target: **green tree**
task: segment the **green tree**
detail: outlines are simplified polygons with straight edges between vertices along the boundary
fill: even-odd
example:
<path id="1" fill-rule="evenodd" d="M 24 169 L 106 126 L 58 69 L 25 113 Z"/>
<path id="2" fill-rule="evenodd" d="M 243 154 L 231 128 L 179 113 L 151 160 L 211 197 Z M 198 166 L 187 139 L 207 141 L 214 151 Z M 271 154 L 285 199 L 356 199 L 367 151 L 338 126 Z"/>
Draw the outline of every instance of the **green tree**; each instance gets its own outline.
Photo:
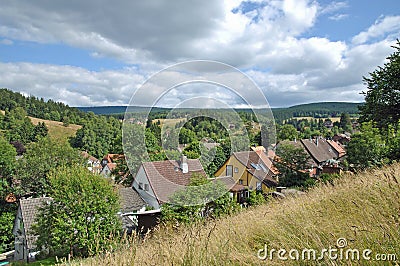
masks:
<path id="1" fill-rule="evenodd" d="M 350 116 L 348 113 L 342 113 L 340 117 L 340 121 L 339 123 L 340 129 L 341 127 L 344 131 L 351 132 L 352 130 L 352 124 Z"/>
<path id="2" fill-rule="evenodd" d="M 306 187 L 309 177 L 308 169 L 310 168 L 309 161 L 310 157 L 306 151 L 302 147 L 294 145 L 287 141 L 282 141 L 278 146 L 276 151 L 277 157 L 276 161 L 276 165 L 280 173 L 279 184 L 283 186 L 301 186 Z"/>
<path id="3" fill-rule="evenodd" d="M 21 185 L 19 193 L 26 194 L 32 194 L 38 196 L 48 195 L 51 190 L 48 177 L 50 171 L 61 166 L 74 166 L 83 165 L 83 160 L 79 153 L 73 149 L 68 145 L 62 144 L 48 138 L 44 138 L 35 143 L 31 143 L 27 148 L 27 150 L 23 157 L 17 161 L 16 178 L 20 180 Z"/>
<path id="4" fill-rule="evenodd" d="M 298 133 L 296 128 L 292 125 L 290 124 L 286 124 L 278 128 L 278 139 L 281 140 L 293 140 L 298 137 Z"/>
<path id="5" fill-rule="evenodd" d="M 16 157 L 17 153 L 13 145 L 9 144 L 1 135 L 0 138 L 0 178 L 3 179 L 11 179 L 11 175 L 12 176 L 15 169 L 16 163 Z"/>
<path id="6" fill-rule="evenodd" d="M 191 179 L 189 185 L 184 189 L 178 191 L 173 194 L 170 199 L 170 203 L 164 204 L 161 209 L 162 213 L 162 219 L 167 222 L 192 223 L 210 217 L 218 217 L 232 213 L 238 210 L 239 205 L 230 198 L 229 194 L 226 190 L 226 188 L 221 182 L 212 182 L 204 176 L 194 174 Z"/>
<path id="7" fill-rule="evenodd" d="M 12 191 L 10 184 L 5 179 L 0 179 L 0 253 L 4 252 L 6 247 L 10 247 L 14 240 L 14 236 L 12 231 L 17 208 L 17 205 L 14 203 L 9 203 L 5 201 L 6 196 Z"/>
<path id="8" fill-rule="evenodd" d="M 120 208 L 118 194 L 109 181 L 98 175 L 92 174 L 83 167 L 64 167 L 53 170 L 50 176 L 50 180 L 52 188 L 51 196 L 53 200 L 49 204 L 41 208 L 38 213 L 37 222 L 33 229 L 38 236 L 36 244 L 49 255 L 65 256 L 68 254 L 85 257 L 102 252 L 110 248 L 114 244 L 114 240 L 121 230 L 121 224 L 116 214 Z"/>
<path id="9" fill-rule="evenodd" d="M 387 62 L 381 67 L 369 74 L 369 77 L 364 77 L 364 81 L 367 86 L 367 91 L 362 93 L 365 95 L 365 104 L 360 107 L 360 113 L 361 115 L 359 121 L 362 122 L 374 121 L 379 128 L 386 128 L 389 124 L 396 125 L 400 118 L 400 45 L 400 41 L 397 39 L 397 44 L 392 47 L 396 50 L 387 58 Z"/>
<path id="10" fill-rule="evenodd" d="M 352 163 L 356 169 L 364 169 L 373 166 L 380 166 L 387 161 L 386 157 L 387 149 L 385 142 L 383 138 L 380 133 L 379 129 L 373 126 L 373 122 L 365 122 L 367 123 L 362 123 L 361 127 L 360 132 L 353 135 L 352 138 L 347 147 L 348 161 L 351 165 Z"/>

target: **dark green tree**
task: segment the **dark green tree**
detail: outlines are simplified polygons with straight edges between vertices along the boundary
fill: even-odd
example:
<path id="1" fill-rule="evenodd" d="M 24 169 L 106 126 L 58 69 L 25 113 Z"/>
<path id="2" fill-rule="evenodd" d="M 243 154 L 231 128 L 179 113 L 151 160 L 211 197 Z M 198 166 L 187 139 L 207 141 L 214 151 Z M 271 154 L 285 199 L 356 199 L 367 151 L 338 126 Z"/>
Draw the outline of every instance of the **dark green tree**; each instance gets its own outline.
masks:
<path id="1" fill-rule="evenodd" d="M 287 141 L 279 142 L 276 152 L 277 156 L 276 161 L 276 165 L 280 173 L 279 181 L 279 185 L 288 187 L 293 186 L 298 186 L 302 187 L 307 186 L 308 181 L 309 177 L 310 179 L 308 170 L 310 169 L 309 161 L 310 157 L 306 151 L 300 146 L 297 146 Z"/>
<path id="2" fill-rule="evenodd" d="M 362 122 L 374 121 L 378 128 L 386 128 L 389 124 L 396 125 L 400 118 L 400 41 L 397 39 L 397 45 L 392 46 L 395 50 L 387 59 L 387 61 L 383 67 L 378 67 L 376 70 L 369 74 L 369 77 L 364 77 L 364 81 L 367 86 L 367 91 L 362 93 L 365 95 L 365 104 L 360 107 L 360 113 L 361 115 L 359 121 Z"/>
<path id="3" fill-rule="evenodd" d="M 296 138 L 298 138 L 298 134 L 297 130 L 293 125 L 289 124 L 285 124 L 285 125 L 279 127 L 278 130 L 277 136 L 279 140 L 293 140 Z"/>
<path id="4" fill-rule="evenodd" d="M 40 250 L 44 250 L 44 256 L 49 255 L 65 256 L 68 255 L 85 257 L 99 253 L 111 248 L 117 236 L 120 232 L 121 228 L 120 222 L 117 216 L 120 207 L 118 194 L 109 181 L 98 175 L 90 173 L 84 167 L 64 167 L 58 168 L 51 172 L 49 178 L 52 188 L 51 194 L 52 200 L 46 205 L 40 208 L 37 219 L 37 222 L 33 229 L 38 236 L 36 243 Z"/>
<path id="5" fill-rule="evenodd" d="M 36 143 L 31 143 L 27 148 L 27 150 L 23 157 L 17 161 L 17 168 L 15 177 L 20 181 L 19 193 L 24 194 L 31 194 L 37 196 L 49 195 L 51 189 L 48 176 L 50 171 L 61 166 L 77 166 L 83 164 L 83 160 L 79 153 L 67 145 L 55 141 L 48 138 L 43 138 Z"/>
<path id="6" fill-rule="evenodd" d="M 231 199 L 228 192 L 223 184 L 219 182 L 213 182 L 203 176 L 194 174 L 191 179 L 189 185 L 184 189 L 178 191 L 173 194 L 170 199 L 170 203 L 164 204 L 161 209 L 162 213 L 162 219 L 167 222 L 191 223 L 208 218 L 214 217 L 218 217 L 232 213 L 238 210 L 239 205 Z"/>

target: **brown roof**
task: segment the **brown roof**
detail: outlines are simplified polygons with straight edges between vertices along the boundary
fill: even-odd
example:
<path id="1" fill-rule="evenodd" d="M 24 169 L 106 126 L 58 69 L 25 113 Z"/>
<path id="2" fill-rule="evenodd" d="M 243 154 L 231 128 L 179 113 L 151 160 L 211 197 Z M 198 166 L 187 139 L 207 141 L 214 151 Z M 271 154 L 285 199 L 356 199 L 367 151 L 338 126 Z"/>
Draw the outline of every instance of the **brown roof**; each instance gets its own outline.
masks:
<path id="1" fill-rule="evenodd" d="M 188 173 L 183 173 L 180 167 L 180 162 L 173 160 L 160 161 L 148 162 L 143 162 L 142 165 L 147 176 L 150 184 L 159 202 L 167 202 L 170 196 L 180 189 L 188 185 L 191 177 L 195 173 L 202 175 L 205 177 L 207 176 L 199 160 L 197 159 L 187 159 L 188 169 Z"/>
<path id="2" fill-rule="evenodd" d="M 108 163 L 112 163 L 119 159 L 125 158 L 124 157 L 124 155 L 122 154 L 108 154 L 104 156 L 102 160 L 107 160 Z"/>
<path id="3" fill-rule="evenodd" d="M 326 161 L 330 159 L 337 158 L 338 156 L 336 155 L 338 155 L 326 141 L 326 140 L 322 138 L 317 138 L 319 139 L 310 139 L 312 140 L 305 139 L 301 140 L 302 143 L 312 158 L 319 164 Z"/>
<path id="4" fill-rule="evenodd" d="M 298 148 L 302 148 L 308 155 L 310 154 L 303 144 L 302 143 L 301 141 L 295 141 L 283 140 L 285 141 L 281 141 L 277 146 L 277 149 L 279 149 L 279 146 L 283 143 L 287 144 L 292 145 Z M 313 157 L 309 156 L 309 158 L 307 162 L 309 166 L 314 166 L 318 165 L 318 163 Z M 280 161 L 279 155 L 273 158 L 276 161 Z"/>
<path id="5" fill-rule="evenodd" d="M 113 171 L 117 165 L 116 163 L 107 163 L 107 165 L 111 172 L 112 171 Z"/>
<path id="6" fill-rule="evenodd" d="M 138 192 L 132 187 L 122 187 L 124 188 L 119 188 L 118 192 L 119 192 L 121 199 L 121 211 L 124 213 L 131 212 L 139 210 L 144 206 L 146 206 L 146 205 L 145 201 L 141 198 Z"/>
<path id="7" fill-rule="evenodd" d="M 24 226 L 25 234 L 27 242 L 27 249 L 31 249 L 35 247 L 35 241 L 37 240 L 37 236 L 33 235 L 31 231 L 31 227 L 35 220 L 38 210 L 38 208 L 44 204 L 48 201 L 53 200 L 50 198 L 46 197 L 43 197 L 39 198 L 35 198 L 21 199 L 20 201 L 20 205 L 23 222 Z"/>
<path id="8" fill-rule="evenodd" d="M 98 161 L 99 161 L 96 157 L 92 156 L 85 151 L 82 151 L 81 154 L 82 157 L 89 160 L 93 162 Z"/>
<path id="9" fill-rule="evenodd" d="M 263 182 L 268 186 L 277 186 L 277 181 L 272 177 L 277 170 L 264 152 L 259 153 L 254 151 L 246 151 L 244 152 L 237 152 L 233 153 L 234 157 L 241 163 L 246 166 L 248 172 L 259 180 Z"/>

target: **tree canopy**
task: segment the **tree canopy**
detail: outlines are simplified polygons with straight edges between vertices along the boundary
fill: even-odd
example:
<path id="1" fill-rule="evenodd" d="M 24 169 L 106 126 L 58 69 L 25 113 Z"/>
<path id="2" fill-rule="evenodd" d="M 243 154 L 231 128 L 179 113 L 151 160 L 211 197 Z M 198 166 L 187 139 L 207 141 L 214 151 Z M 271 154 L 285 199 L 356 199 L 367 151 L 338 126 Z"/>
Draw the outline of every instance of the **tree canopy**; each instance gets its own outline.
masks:
<path id="1" fill-rule="evenodd" d="M 360 118 L 360 122 L 374 121 L 379 128 L 384 128 L 391 124 L 397 124 L 400 118 L 400 41 L 397 39 L 397 44 L 392 47 L 396 50 L 387 59 L 387 61 L 383 67 L 378 67 L 376 70 L 369 74 L 369 77 L 364 77 L 364 81 L 367 86 L 367 91 L 362 93 L 365 95 L 365 104 L 360 107 L 361 114 Z"/>
<path id="2" fill-rule="evenodd" d="M 91 173 L 83 167 L 63 167 L 51 172 L 49 178 L 52 188 L 50 195 L 52 199 L 48 204 L 40 208 L 37 218 L 37 222 L 34 226 L 34 231 L 38 235 L 38 239 L 36 243 L 39 248 L 51 255 L 65 256 L 69 254 L 76 256 L 87 256 L 96 254 L 108 249 L 113 245 L 114 237 L 120 233 L 121 229 L 121 224 L 116 214 L 119 210 L 119 196 L 109 181 L 98 175 Z"/>

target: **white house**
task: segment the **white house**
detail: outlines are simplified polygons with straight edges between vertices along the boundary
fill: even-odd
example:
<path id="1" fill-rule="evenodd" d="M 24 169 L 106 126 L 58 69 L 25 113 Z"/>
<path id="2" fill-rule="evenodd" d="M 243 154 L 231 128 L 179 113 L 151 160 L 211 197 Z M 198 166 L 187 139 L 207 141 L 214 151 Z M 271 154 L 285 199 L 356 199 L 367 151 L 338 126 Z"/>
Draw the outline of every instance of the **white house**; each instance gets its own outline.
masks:
<path id="1" fill-rule="evenodd" d="M 136 175 L 132 185 L 146 203 L 150 206 L 158 210 L 162 204 L 169 201 L 170 196 L 174 194 L 178 190 L 189 184 L 190 179 L 194 173 L 202 175 L 206 177 L 203 167 L 198 159 L 188 159 L 183 155 L 180 161 L 173 160 L 146 162 L 142 163 Z"/>

